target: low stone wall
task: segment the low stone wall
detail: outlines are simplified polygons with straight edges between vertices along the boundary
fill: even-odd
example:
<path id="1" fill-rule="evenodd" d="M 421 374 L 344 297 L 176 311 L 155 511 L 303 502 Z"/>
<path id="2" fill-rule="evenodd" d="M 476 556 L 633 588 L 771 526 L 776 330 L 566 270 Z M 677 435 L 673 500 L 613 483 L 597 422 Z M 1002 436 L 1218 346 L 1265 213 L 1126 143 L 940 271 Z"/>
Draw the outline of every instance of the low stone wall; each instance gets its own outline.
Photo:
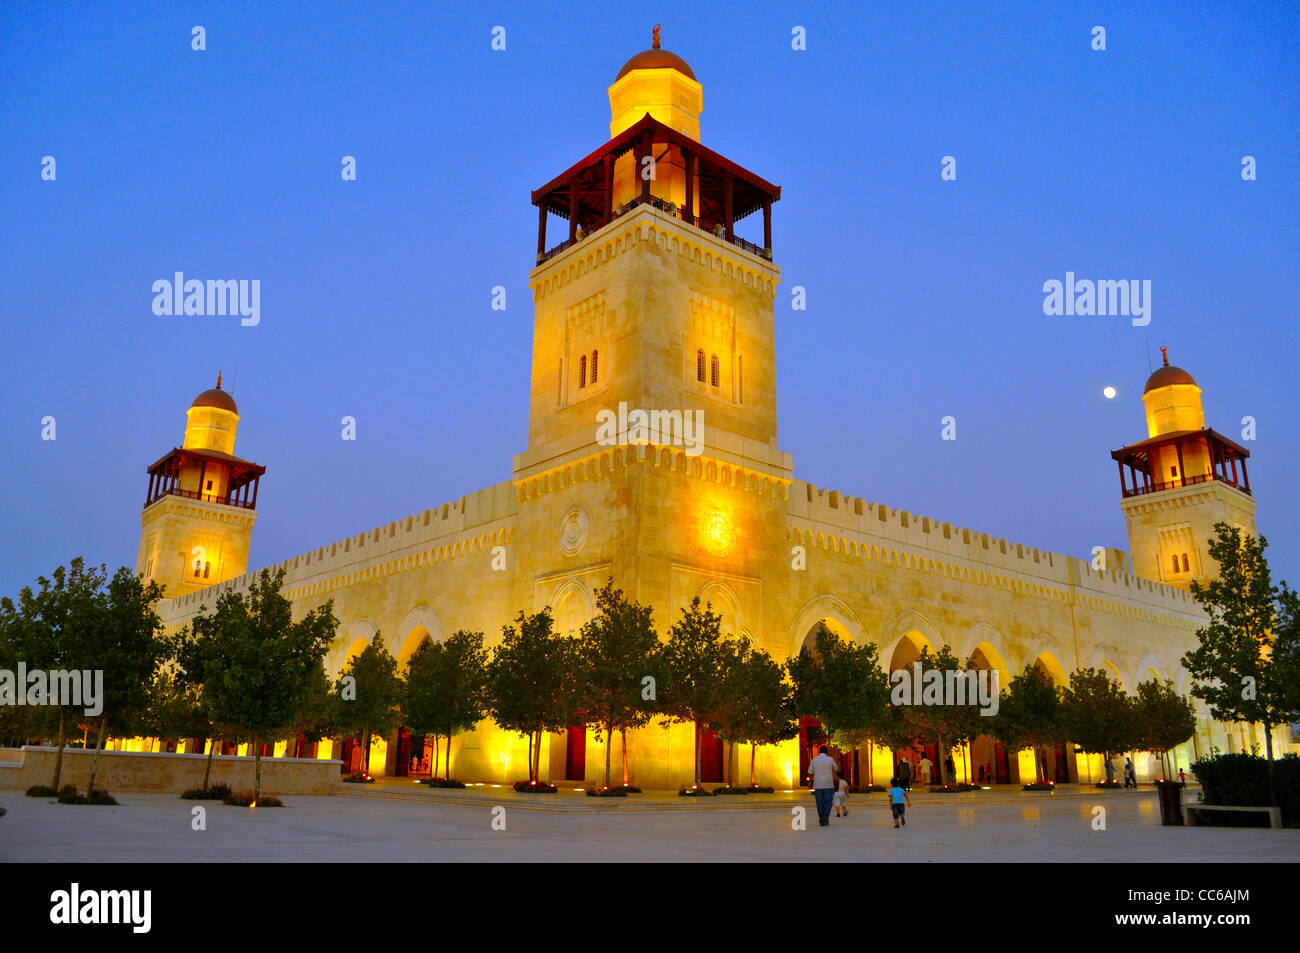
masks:
<path id="1" fill-rule="evenodd" d="M 199 754 L 105 751 L 101 752 L 96 787 L 114 794 L 125 792 L 144 792 L 179 793 L 202 785 L 207 756 Z M 273 795 L 321 795 L 333 793 L 340 784 L 341 761 L 291 758 L 263 758 L 261 762 L 262 792 Z M 36 784 L 48 785 L 52 779 L 56 750 L 50 747 L 26 746 L 20 749 L 0 749 L 0 790 L 24 790 Z M 211 783 L 224 782 L 236 791 L 254 790 L 255 758 L 217 755 L 212 758 Z M 65 748 L 60 784 L 73 784 L 83 793 L 89 779 L 93 751 Z"/>

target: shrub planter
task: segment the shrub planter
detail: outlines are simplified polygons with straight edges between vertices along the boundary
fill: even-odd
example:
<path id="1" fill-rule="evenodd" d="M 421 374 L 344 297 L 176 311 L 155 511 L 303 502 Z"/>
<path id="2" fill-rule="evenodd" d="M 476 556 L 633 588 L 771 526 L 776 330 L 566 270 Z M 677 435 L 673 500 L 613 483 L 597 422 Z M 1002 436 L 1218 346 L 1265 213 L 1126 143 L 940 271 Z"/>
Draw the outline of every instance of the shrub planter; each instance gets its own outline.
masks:
<path id="1" fill-rule="evenodd" d="M 628 796 L 627 791 L 620 788 L 610 787 L 612 788 L 593 789 L 587 789 L 585 793 L 587 797 L 618 797 L 625 798 Z"/>
<path id="2" fill-rule="evenodd" d="M 678 796 L 687 797 L 710 797 L 714 796 L 713 792 L 701 787 L 693 787 L 688 789 L 683 786 L 679 789 Z"/>
<path id="3" fill-rule="evenodd" d="M 58 803 L 63 804 L 98 805 L 118 805 L 117 801 L 105 791 L 98 789 L 91 790 L 87 795 L 79 795 L 74 786 L 69 785 L 63 787 L 59 792 L 57 799 Z"/>
<path id="4" fill-rule="evenodd" d="M 220 800 L 231 794 L 231 788 L 222 782 L 206 788 L 196 788 L 185 791 L 181 796 L 182 799 L 195 800 Z"/>
<path id="5" fill-rule="evenodd" d="M 54 788 L 46 785 L 35 785 L 26 790 L 26 796 L 31 797 L 57 797 L 58 793 Z"/>
<path id="6" fill-rule="evenodd" d="M 1027 791 L 1055 791 L 1055 785 L 1050 782 L 1033 782 L 1022 786 L 1022 790 Z"/>
<path id="7" fill-rule="evenodd" d="M 929 793 L 956 793 L 980 790 L 979 786 L 966 783 L 958 783 L 950 785 L 933 785 L 929 787 Z"/>
<path id="8" fill-rule="evenodd" d="M 222 799 L 222 803 L 233 806 L 244 807 L 284 807 L 283 802 L 273 796 L 263 795 L 254 802 L 253 792 L 241 792 L 239 793 L 231 793 Z"/>
<path id="9" fill-rule="evenodd" d="M 452 779 L 424 779 L 419 783 L 436 788 L 459 789 L 463 789 L 467 786 L 462 782 Z"/>
<path id="10" fill-rule="evenodd" d="M 515 791 L 521 793 L 556 793 L 557 787 L 546 782 L 516 781 L 513 786 Z"/>
<path id="11" fill-rule="evenodd" d="M 374 778 L 363 772 L 357 772 L 343 777 L 342 781 L 346 783 L 374 783 Z"/>
<path id="12" fill-rule="evenodd" d="M 1124 786 L 1117 780 L 1107 781 L 1103 780 L 1095 783 L 1095 787 L 1102 789 L 1120 789 Z"/>

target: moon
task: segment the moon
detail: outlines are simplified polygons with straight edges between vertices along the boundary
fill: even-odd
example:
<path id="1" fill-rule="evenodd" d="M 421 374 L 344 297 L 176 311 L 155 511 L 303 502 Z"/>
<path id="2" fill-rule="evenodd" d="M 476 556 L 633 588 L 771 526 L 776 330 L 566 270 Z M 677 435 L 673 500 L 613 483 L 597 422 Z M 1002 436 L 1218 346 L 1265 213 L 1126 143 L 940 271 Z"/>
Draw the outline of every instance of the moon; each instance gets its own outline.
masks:
<path id="1" fill-rule="evenodd" d="M 1118 394 L 1114 386 L 1106 386 L 1103 391 L 1103 395 L 1108 399 L 1112 399 Z"/>

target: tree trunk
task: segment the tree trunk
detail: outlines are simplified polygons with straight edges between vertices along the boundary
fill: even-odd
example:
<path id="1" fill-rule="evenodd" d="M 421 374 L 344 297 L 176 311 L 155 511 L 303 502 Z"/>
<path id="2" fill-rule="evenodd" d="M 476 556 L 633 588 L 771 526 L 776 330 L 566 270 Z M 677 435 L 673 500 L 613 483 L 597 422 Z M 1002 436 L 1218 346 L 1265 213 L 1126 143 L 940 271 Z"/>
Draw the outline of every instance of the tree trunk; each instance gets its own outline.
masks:
<path id="1" fill-rule="evenodd" d="M 202 789 L 205 791 L 209 788 L 211 767 L 216 745 L 217 739 L 211 738 L 209 742 L 208 756 L 206 760 L 205 772 Z"/>
<path id="2" fill-rule="evenodd" d="M 253 734 L 253 745 L 255 757 L 255 786 L 253 804 L 254 807 L 260 795 L 260 746 L 257 733 Z"/>
<path id="3" fill-rule="evenodd" d="M 873 753 L 874 743 L 869 741 L 867 746 L 868 756 L 868 786 L 874 786 L 874 772 Z"/>
<path id="4" fill-rule="evenodd" d="M 623 778 L 623 787 L 629 786 L 628 758 L 626 744 L 626 728 L 620 729 Z"/>
<path id="5" fill-rule="evenodd" d="M 368 776 L 370 753 L 371 732 L 368 728 L 363 731 L 362 738 L 362 762 L 360 768 L 360 773 L 364 776 Z"/>
<path id="6" fill-rule="evenodd" d="M 936 733 L 936 757 L 939 763 L 935 766 L 938 771 L 941 786 L 946 784 L 945 770 L 946 754 L 945 747 L 941 735 Z"/>
<path id="7" fill-rule="evenodd" d="M 750 778 L 750 787 L 756 787 L 755 766 L 755 761 L 756 743 L 751 742 L 751 755 Z"/>
<path id="8" fill-rule="evenodd" d="M 605 730 L 605 775 L 604 786 L 607 790 L 610 786 L 611 757 L 612 739 L 612 725 L 606 723 Z"/>
<path id="9" fill-rule="evenodd" d="M 700 783 L 701 759 L 701 743 L 702 737 L 700 725 L 697 719 L 695 723 L 695 748 L 694 771 L 694 786 L 698 787 Z"/>
<path id="10" fill-rule="evenodd" d="M 60 707 L 59 720 L 58 740 L 52 786 L 57 795 L 59 783 L 61 779 L 61 773 L 65 740 L 66 710 Z"/>
<path id="11" fill-rule="evenodd" d="M 431 772 L 431 779 L 436 779 L 438 776 L 439 763 L 441 759 L 441 739 L 439 734 L 435 733 L 435 759 L 432 765 Z"/>
<path id="12" fill-rule="evenodd" d="M 96 779 L 100 756 L 105 741 L 107 714 L 105 713 L 101 716 L 97 741 L 95 751 L 93 756 L 87 791 L 88 800 L 94 790 L 94 784 Z"/>
<path id="13" fill-rule="evenodd" d="M 1267 762 L 1267 771 L 1270 800 L 1270 805 L 1274 807 L 1278 806 L 1277 794 L 1275 784 L 1273 752 L 1270 723 L 1264 722 L 1265 743 Z"/>

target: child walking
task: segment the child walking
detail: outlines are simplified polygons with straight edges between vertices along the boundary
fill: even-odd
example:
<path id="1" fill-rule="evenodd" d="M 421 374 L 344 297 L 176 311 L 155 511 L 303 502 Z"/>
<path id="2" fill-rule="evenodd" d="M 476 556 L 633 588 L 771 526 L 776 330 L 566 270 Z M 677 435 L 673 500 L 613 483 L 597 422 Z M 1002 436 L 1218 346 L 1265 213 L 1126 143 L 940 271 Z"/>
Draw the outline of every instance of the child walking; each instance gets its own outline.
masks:
<path id="1" fill-rule="evenodd" d="M 849 794 L 849 784 L 842 774 L 839 778 L 837 787 L 833 797 L 834 816 L 847 816 L 848 812 L 847 802 Z"/>
<path id="2" fill-rule="evenodd" d="M 889 792 L 894 828 L 899 828 L 901 823 L 904 827 L 906 823 L 905 812 L 906 806 L 910 806 L 910 797 L 905 789 L 901 785 L 898 778 L 892 778 Z"/>

